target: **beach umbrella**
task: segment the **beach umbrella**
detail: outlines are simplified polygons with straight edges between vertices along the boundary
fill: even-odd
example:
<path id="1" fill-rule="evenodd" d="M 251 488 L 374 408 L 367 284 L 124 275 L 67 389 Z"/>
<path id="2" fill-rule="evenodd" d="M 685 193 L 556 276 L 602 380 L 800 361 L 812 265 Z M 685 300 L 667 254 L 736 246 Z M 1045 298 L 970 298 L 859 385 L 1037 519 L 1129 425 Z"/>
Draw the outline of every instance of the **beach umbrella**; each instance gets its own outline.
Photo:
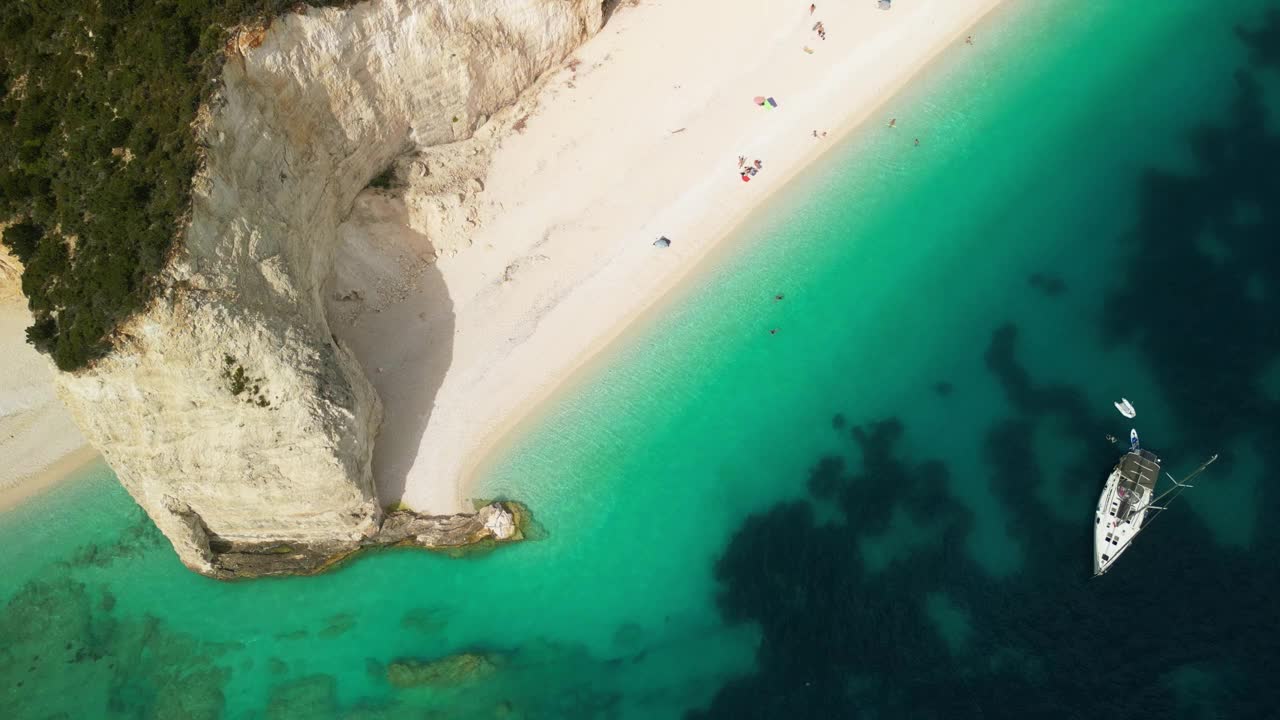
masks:
<path id="1" fill-rule="evenodd" d="M 664 248 L 669 247 L 671 243 L 670 239 L 665 236 L 661 236 L 661 237 L 654 241 L 653 245 L 657 247 Z"/>

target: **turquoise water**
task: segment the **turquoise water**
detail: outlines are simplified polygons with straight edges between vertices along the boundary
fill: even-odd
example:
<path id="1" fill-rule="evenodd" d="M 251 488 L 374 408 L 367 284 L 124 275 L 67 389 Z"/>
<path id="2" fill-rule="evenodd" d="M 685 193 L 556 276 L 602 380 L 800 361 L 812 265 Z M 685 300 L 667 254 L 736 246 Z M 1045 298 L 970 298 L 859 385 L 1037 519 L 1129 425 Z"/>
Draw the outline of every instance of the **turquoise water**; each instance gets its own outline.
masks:
<path id="1" fill-rule="evenodd" d="M 188 573 L 108 473 L 101 469 L 1 518 L 0 688 L 13 717 L 404 718 L 931 717 L 1267 717 L 1278 692 L 1256 668 L 1280 659 L 1272 599 L 1280 588 L 1266 479 L 1279 464 L 1280 340 L 1276 330 L 1279 144 L 1265 108 L 1277 106 L 1280 17 L 1265 25 L 1266 2 L 1073 3 L 1053 0 L 1003 9 L 883 110 L 899 127 L 868 123 L 746 223 L 736 249 L 586 374 L 488 470 L 481 495 L 516 497 L 534 508 L 545 538 L 464 561 L 409 551 L 378 552 L 322 577 L 221 584 Z M 1144 440 L 1183 473 L 1214 449 L 1224 454 L 1205 487 L 1183 499 L 1105 579 L 1090 581 L 1089 519 L 1099 485 L 1117 454 L 1103 438 L 1129 429 L 1109 403 L 1124 394 L 1137 404 Z M 488 657 L 469 676 L 429 687 L 398 689 L 386 680 L 388 663 L 466 652 Z"/>

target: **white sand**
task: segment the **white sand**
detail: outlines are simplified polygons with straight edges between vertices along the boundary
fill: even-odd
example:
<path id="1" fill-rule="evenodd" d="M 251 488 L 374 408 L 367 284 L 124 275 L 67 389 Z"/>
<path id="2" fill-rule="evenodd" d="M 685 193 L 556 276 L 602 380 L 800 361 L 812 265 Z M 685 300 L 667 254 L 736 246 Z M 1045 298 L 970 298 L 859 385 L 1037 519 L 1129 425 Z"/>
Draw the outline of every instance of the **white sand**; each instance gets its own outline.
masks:
<path id="1" fill-rule="evenodd" d="M 0 298 L 0 454 L 0 512 L 38 493 L 96 458 L 98 454 L 87 446 L 67 411 L 53 393 L 52 371 L 46 359 L 25 343 L 25 328 L 32 323 L 22 299 Z"/>
<path id="2" fill-rule="evenodd" d="M 772 0 L 645 0 L 622 4 L 602 32 L 574 55 L 581 63 L 550 78 L 525 131 L 502 140 L 482 195 L 492 211 L 469 249 L 440 260 L 413 291 L 384 299 L 380 313 L 360 319 L 361 338 L 352 339 L 388 408 L 374 461 L 381 496 L 389 503 L 400 497 L 417 510 L 443 513 L 466 507 L 467 477 L 484 453 L 589 358 L 670 288 L 757 203 L 878 107 L 944 46 L 964 39 L 965 31 L 1000 0 L 896 0 L 892 11 L 879 11 L 874 0 L 825 0 L 811 16 L 806 2 Z M 736 174 L 738 155 L 764 160 L 764 170 L 746 184 Z M 766 111 L 751 102 L 756 95 L 774 96 L 780 107 Z M 661 251 L 650 244 L 660 234 L 674 239 L 673 247 Z M 821 19 L 828 35 L 821 41 L 811 27 Z M 910 118 L 899 118 L 899 131 L 910 133 Z M 830 134 L 815 140 L 814 129 Z"/>
<path id="3" fill-rule="evenodd" d="M 892 11 L 878 11 L 875 0 L 827 0 L 810 16 L 807 3 L 776 0 L 624 0 L 602 32 L 576 53 L 577 70 L 561 69 L 543 88 L 526 130 L 502 141 L 482 195 L 487 219 L 470 248 L 431 265 L 429 240 L 406 228 L 403 203 L 383 197 L 362 196 L 348 226 L 339 276 L 366 296 L 359 313 L 332 302 L 335 331 L 356 349 L 387 407 L 375 453 L 375 473 L 384 502 L 402 500 L 418 510 L 442 513 L 465 509 L 468 477 L 481 458 L 585 362 L 670 289 L 756 205 L 843 134 L 873 113 L 945 45 L 962 41 L 966 30 L 1001 0 L 896 0 Z M 96 458 L 53 396 L 46 363 L 23 343 L 26 309 L 7 301 L 0 308 L 0 510 Z M 764 169 L 748 184 L 735 172 L 739 154 L 764 160 Z M 780 106 L 767 111 L 751 103 L 756 95 L 773 96 Z M 676 241 L 663 251 L 650 244 L 660 234 Z M 821 19 L 828 37 L 821 41 L 811 27 Z M 900 131 L 910 133 L 910 118 L 899 118 Z"/>

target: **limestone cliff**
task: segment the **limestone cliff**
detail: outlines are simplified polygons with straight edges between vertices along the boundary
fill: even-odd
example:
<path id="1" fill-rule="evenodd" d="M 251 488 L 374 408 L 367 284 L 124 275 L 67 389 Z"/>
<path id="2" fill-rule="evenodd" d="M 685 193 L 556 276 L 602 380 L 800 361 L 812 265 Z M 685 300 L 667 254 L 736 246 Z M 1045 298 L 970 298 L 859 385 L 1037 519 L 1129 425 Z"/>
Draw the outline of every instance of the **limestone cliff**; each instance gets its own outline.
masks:
<path id="1" fill-rule="evenodd" d="M 191 219 L 162 277 L 157 300 L 122 329 L 113 353 L 87 370 L 59 376 L 60 392 L 87 436 L 103 453 L 125 486 L 171 541 L 187 566 L 206 574 L 227 575 L 220 553 L 239 546 L 346 547 L 377 541 L 384 520 L 371 476 L 370 459 L 381 416 L 380 401 L 355 358 L 330 330 L 321 296 L 337 249 L 337 229 L 360 191 L 399 156 L 464 140 L 601 26 L 600 0 L 369 0 L 345 9 L 300 8 L 262 28 L 243 30 L 230 42 L 218 89 L 196 129 L 206 150 L 204 169 L 196 181 Z"/>

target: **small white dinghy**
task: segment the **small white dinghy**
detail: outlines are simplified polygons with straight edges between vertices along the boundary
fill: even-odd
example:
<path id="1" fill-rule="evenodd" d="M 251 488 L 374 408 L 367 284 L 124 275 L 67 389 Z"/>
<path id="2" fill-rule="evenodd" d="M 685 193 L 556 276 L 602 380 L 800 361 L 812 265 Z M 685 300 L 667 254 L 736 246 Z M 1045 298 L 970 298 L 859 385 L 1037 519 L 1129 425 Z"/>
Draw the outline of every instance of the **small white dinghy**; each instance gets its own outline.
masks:
<path id="1" fill-rule="evenodd" d="M 1117 410 L 1125 417 L 1131 419 L 1136 416 L 1136 410 L 1130 402 L 1126 398 L 1122 398 L 1121 401 L 1113 403 Z"/>

